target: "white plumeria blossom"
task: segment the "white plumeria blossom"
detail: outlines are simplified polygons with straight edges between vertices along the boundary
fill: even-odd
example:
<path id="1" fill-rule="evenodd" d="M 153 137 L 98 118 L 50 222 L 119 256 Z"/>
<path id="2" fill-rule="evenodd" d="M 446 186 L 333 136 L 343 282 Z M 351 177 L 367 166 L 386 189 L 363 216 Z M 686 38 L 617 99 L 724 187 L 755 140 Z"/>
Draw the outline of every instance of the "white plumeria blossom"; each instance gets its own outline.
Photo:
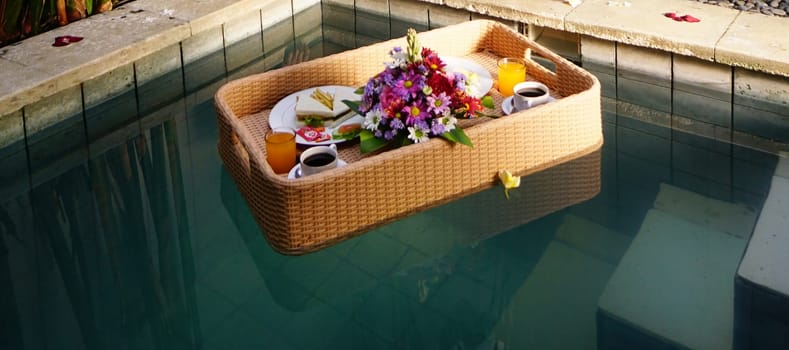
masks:
<path id="1" fill-rule="evenodd" d="M 418 127 L 408 127 L 409 134 L 408 137 L 410 139 L 415 143 L 425 142 L 429 140 L 428 134 L 429 133 L 425 131 Z"/>
<path id="2" fill-rule="evenodd" d="M 375 131 L 378 127 L 383 117 L 382 112 L 378 109 L 373 109 L 366 114 L 363 124 L 364 128 L 371 131 Z"/>

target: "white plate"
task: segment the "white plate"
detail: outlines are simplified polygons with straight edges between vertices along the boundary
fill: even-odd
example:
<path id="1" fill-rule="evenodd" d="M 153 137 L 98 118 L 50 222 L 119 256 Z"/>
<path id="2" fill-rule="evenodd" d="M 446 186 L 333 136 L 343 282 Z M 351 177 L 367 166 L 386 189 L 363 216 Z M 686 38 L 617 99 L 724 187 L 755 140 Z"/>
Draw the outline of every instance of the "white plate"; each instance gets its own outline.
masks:
<path id="1" fill-rule="evenodd" d="M 449 72 L 457 72 L 465 74 L 468 78 L 469 73 L 476 73 L 476 81 L 472 81 L 471 90 L 469 94 L 475 97 L 480 98 L 484 96 L 489 92 L 493 85 L 493 79 L 489 72 L 481 65 L 469 59 L 451 56 L 447 57 L 441 56 L 441 60 L 446 64 L 445 70 Z"/>
<path id="2" fill-rule="evenodd" d="M 276 103 L 271 112 L 269 118 L 269 124 L 271 128 L 290 128 L 295 131 L 304 126 L 304 123 L 298 121 L 295 109 L 297 101 L 297 96 L 309 96 L 316 88 L 310 88 L 290 94 Z M 320 142 L 314 142 L 308 141 L 296 134 L 296 143 L 304 145 L 326 145 L 344 142 L 345 139 L 332 139 Z M 327 127 L 325 132 L 331 135 L 332 131 L 342 125 L 353 123 L 361 123 L 365 119 L 361 116 L 355 115 L 339 125 L 333 125 L 331 128 Z M 343 86 L 320 86 L 319 88 L 323 91 L 334 94 L 339 90 L 343 89 L 352 94 L 356 89 L 351 87 Z M 357 95 L 360 101 L 362 95 Z"/>
<path id="3" fill-rule="evenodd" d="M 294 179 L 299 178 L 301 177 L 300 168 L 300 164 L 297 163 L 289 172 L 288 175 L 288 179 Z M 337 167 L 343 167 L 347 165 L 347 163 L 341 159 L 337 159 Z"/>
<path id="4" fill-rule="evenodd" d="M 513 96 L 509 96 L 502 101 L 502 110 L 505 115 L 509 115 L 515 112 L 517 112 L 514 107 L 513 102 L 512 103 Z M 555 101 L 555 97 L 549 96 L 548 100 L 540 105 L 545 104 Z M 536 105 L 531 107 L 531 108 L 539 106 L 539 105 Z"/>

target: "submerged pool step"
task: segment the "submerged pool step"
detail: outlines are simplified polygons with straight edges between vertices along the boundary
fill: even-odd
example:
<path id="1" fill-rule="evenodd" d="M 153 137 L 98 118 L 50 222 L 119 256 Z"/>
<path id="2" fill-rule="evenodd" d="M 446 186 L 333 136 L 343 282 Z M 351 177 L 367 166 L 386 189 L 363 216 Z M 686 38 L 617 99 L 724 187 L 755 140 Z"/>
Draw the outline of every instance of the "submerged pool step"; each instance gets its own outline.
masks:
<path id="1" fill-rule="evenodd" d="M 667 185 L 662 185 L 654 205 L 656 209 L 649 210 L 640 230 L 622 259 L 599 301 L 598 320 L 598 348 L 629 348 L 676 347 L 696 349 L 730 349 L 732 344 L 733 314 L 733 278 L 751 231 L 745 223 L 752 223 L 755 215 L 744 206 L 707 198 Z"/>

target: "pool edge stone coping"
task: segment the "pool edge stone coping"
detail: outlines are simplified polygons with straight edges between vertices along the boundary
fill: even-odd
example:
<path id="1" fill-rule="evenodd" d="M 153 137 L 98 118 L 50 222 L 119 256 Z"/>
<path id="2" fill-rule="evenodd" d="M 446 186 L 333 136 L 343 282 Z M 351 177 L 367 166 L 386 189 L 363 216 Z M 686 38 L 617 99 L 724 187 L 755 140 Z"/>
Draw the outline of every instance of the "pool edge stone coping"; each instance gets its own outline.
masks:
<path id="1" fill-rule="evenodd" d="M 137 0 L 113 11 L 88 18 L 0 49 L 0 101 L 0 119 L 13 117 L 23 108 L 41 99 L 104 74 L 118 66 L 130 63 L 209 30 L 215 29 L 236 18 L 254 11 L 263 11 L 261 17 L 263 24 L 281 15 L 291 15 L 294 6 L 300 9 L 322 2 L 318 0 L 293 1 L 287 14 L 266 14 L 266 10 L 276 6 L 276 0 L 220 0 L 196 3 L 190 0 L 174 0 L 164 4 L 156 0 Z M 625 1 L 589 0 L 574 8 L 559 0 L 534 0 L 525 8 L 516 0 L 413 0 L 418 3 L 468 11 L 474 14 L 567 31 L 585 36 L 692 56 L 705 61 L 719 62 L 789 78 L 789 38 L 777 35 L 761 35 L 789 23 L 785 18 L 771 17 L 682 0 L 670 0 L 659 4 L 646 0 Z M 703 19 L 701 23 L 679 23 L 658 15 L 665 9 L 691 13 Z M 86 36 L 86 40 L 68 47 L 54 48 L 50 45 L 54 37 L 65 34 Z M 133 32 L 131 37 L 100 36 L 96 28 L 104 29 L 107 24 Z M 745 31 L 754 28 L 756 18 L 759 25 L 750 47 L 744 48 L 736 46 Z M 694 26 L 705 29 L 703 35 L 694 35 L 695 42 L 679 36 L 687 30 L 678 31 L 676 26 Z M 632 11 L 638 9 L 654 13 L 656 18 L 634 17 Z M 607 10 L 605 21 L 596 20 L 602 8 Z M 654 31 L 637 30 L 646 21 Z M 715 34 L 708 40 L 702 38 L 710 33 Z"/>

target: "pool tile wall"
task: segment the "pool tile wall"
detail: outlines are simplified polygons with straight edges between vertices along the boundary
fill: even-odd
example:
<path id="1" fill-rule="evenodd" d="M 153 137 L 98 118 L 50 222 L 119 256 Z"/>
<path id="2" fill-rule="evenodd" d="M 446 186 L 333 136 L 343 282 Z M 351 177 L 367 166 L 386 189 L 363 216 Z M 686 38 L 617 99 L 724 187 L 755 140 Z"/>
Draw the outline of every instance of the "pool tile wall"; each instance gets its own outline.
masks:
<path id="1" fill-rule="evenodd" d="M 789 144 L 789 78 L 784 77 L 778 78 L 757 72 L 736 68 L 734 68 L 734 103 L 733 107 L 734 117 L 734 129 L 749 134 Z"/>
<path id="2" fill-rule="evenodd" d="M 324 39 L 324 53 L 328 54 L 340 52 L 345 50 L 349 47 L 355 47 L 356 43 L 356 36 L 355 29 L 356 25 L 355 12 L 353 4 L 354 0 L 327 0 L 321 2 L 322 22 L 321 20 Z"/>
<path id="3" fill-rule="evenodd" d="M 263 43 L 261 25 L 261 11 L 251 11 L 251 12 L 225 24 L 224 23 L 223 32 L 226 50 L 225 54 L 226 58 L 226 71 L 232 71 L 238 69 L 262 56 L 263 52 Z"/>
<path id="4" fill-rule="evenodd" d="M 646 107 L 653 110 L 669 113 L 671 112 L 671 57 L 670 53 L 652 49 L 623 45 L 617 47 L 617 96 L 619 100 Z"/>
<path id="5" fill-rule="evenodd" d="M 321 26 L 316 24 L 322 20 L 321 4 L 315 4 L 307 7 L 301 11 L 294 14 L 294 35 L 296 39 L 296 43 L 304 49 L 305 45 L 309 52 L 304 54 L 307 60 L 324 56 L 323 49 L 323 34 Z"/>
<path id="6" fill-rule="evenodd" d="M 617 94 L 616 75 L 616 56 L 617 52 L 615 43 L 610 41 L 603 40 L 587 36 L 580 36 L 580 49 L 581 63 L 584 68 L 597 77 L 601 84 L 601 95 L 604 97 L 616 98 Z"/>
<path id="7" fill-rule="evenodd" d="M 3 167 L 3 171 L 0 174 L 0 198 L 10 198 L 20 192 L 19 188 L 26 188 L 28 175 L 27 151 L 25 142 L 23 112 L 20 110 L 0 117 L 0 163 Z"/>
<path id="8" fill-rule="evenodd" d="M 428 9 L 429 13 L 429 21 L 430 29 L 432 29 L 468 21 L 471 19 L 471 15 L 468 11 L 445 7 L 437 5 L 429 5 Z"/>
<path id="9" fill-rule="evenodd" d="M 423 4 L 407 0 L 389 0 L 390 12 L 390 30 L 393 37 L 404 36 L 409 28 L 413 28 L 418 31 L 425 31 L 429 29 L 429 8 Z"/>
<path id="10" fill-rule="evenodd" d="M 295 46 L 295 35 L 293 23 L 293 12 L 291 6 L 286 2 L 276 2 L 271 6 L 264 9 L 262 18 L 264 57 L 264 65 L 265 69 L 270 69 L 282 64 L 285 58 L 285 52 L 292 51 Z"/>
<path id="11" fill-rule="evenodd" d="M 145 116 L 167 105 L 172 101 L 182 97 L 184 90 L 184 82 L 182 66 L 181 48 L 180 44 L 174 44 L 142 58 L 134 63 L 135 78 L 138 100 L 138 111 L 141 116 Z"/>
<path id="12" fill-rule="evenodd" d="M 729 129 L 731 128 L 731 90 L 732 86 L 731 67 L 703 61 L 693 58 L 677 55 L 673 56 L 673 79 L 674 83 L 672 109 L 674 115 L 680 116 Z"/>
<path id="13" fill-rule="evenodd" d="M 68 169 L 75 163 L 82 162 L 88 158 L 87 145 L 87 136 L 83 113 L 83 98 L 81 86 L 75 86 L 43 99 L 24 108 L 25 128 L 27 146 L 32 182 L 34 186 Z"/>
<path id="14" fill-rule="evenodd" d="M 103 75 L 83 83 L 83 102 L 85 113 L 85 123 L 87 132 L 90 154 L 97 154 L 102 153 L 103 149 L 114 145 L 111 140 L 106 146 L 97 141 L 103 139 L 114 140 L 120 138 L 131 138 L 139 134 L 140 130 L 138 121 L 137 100 L 133 64 L 127 64 L 119 67 Z"/>
<path id="15" fill-rule="evenodd" d="M 389 0 L 355 0 L 356 16 L 356 47 L 365 46 L 377 42 L 388 40 L 391 36 L 391 29 L 389 21 Z"/>
<path id="16" fill-rule="evenodd" d="M 223 31 L 222 27 L 218 26 L 188 38 L 181 43 L 184 67 L 184 72 L 186 91 L 191 92 L 197 90 L 221 77 L 226 75 Z"/>

